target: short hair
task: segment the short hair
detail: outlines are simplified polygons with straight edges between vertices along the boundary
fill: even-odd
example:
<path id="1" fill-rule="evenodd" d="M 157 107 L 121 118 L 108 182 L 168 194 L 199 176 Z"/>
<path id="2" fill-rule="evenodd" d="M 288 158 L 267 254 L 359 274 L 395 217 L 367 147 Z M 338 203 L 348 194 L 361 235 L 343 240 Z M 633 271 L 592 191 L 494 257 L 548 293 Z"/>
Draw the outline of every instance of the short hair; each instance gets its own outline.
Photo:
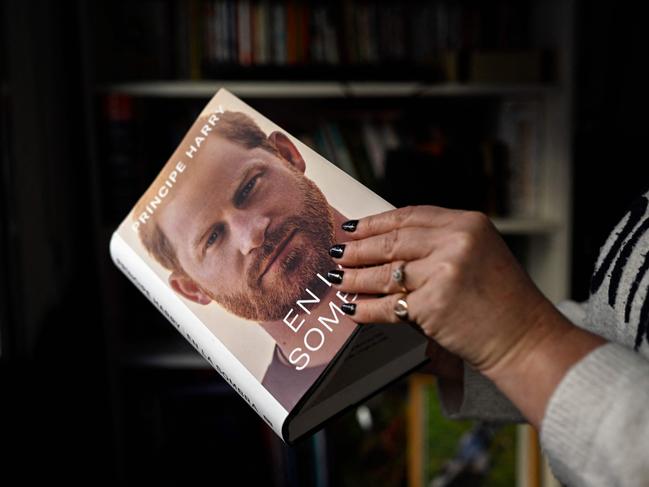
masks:
<path id="1" fill-rule="evenodd" d="M 247 149 L 261 148 L 275 155 L 279 154 L 274 144 L 270 142 L 267 136 L 250 116 L 240 112 L 226 111 L 217 115 L 219 118 L 213 131 L 209 132 L 207 136 L 220 136 Z M 175 248 L 158 223 L 156 216 L 158 212 L 156 211 L 149 218 L 145 224 L 139 225 L 137 230 L 141 241 L 144 247 L 151 256 L 166 269 L 186 274 L 177 257 Z M 185 148 L 189 146 L 196 133 L 207 121 L 207 117 L 199 117 L 193 125 L 177 149 L 148 189 L 138 201 L 133 210 L 132 215 L 135 220 L 145 211 L 148 203 L 155 194 L 158 188 L 163 186 L 169 170 L 183 157 Z M 189 164 L 186 170 L 191 170 Z M 178 184 L 183 184 L 179 180 Z"/>

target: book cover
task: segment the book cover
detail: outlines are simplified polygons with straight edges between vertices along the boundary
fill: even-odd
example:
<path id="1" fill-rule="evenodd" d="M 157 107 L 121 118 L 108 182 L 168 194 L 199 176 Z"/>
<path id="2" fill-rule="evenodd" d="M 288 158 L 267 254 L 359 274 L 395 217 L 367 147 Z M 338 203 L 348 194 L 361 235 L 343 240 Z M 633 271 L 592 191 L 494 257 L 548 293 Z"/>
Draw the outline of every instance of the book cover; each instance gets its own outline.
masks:
<path id="1" fill-rule="evenodd" d="M 336 265 L 327 252 L 333 244 L 347 239 L 340 226 L 344 221 L 391 209 L 391 205 L 224 89 L 220 90 L 202 111 L 164 167 L 114 233 L 110 243 L 113 261 L 203 356 L 285 441 L 292 441 L 424 362 L 426 340 L 418 330 L 407 325 L 358 325 L 341 312 L 340 305 L 360 297 L 339 292 L 325 277 Z"/>

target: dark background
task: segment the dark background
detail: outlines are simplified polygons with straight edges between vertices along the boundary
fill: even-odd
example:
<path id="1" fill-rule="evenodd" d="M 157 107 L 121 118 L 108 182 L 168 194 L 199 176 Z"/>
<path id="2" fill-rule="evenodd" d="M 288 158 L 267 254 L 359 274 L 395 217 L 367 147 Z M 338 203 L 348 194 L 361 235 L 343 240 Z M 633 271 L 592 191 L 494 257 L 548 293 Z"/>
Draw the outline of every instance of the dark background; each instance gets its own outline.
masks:
<path id="1" fill-rule="evenodd" d="M 94 143 L 88 115 L 90 57 L 83 30 L 90 28 L 81 21 L 85 2 L 3 1 L 0 11 L 0 64 L 3 86 L 0 114 L 0 256 L 0 316 L 2 355 L 0 363 L 0 470 L 6 479 L 11 471 L 24 480 L 40 477 L 72 483 L 173 482 L 177 473 L 167 466 L 174 462 L 197 465 L 219 454 L 230 461 L 231 468 L 220 467 L 219 478 L 227 485 L 236 483 L 241 468 L 258 470 L 258 480 L 273 474 L 269 461 L 259 456 L 265 445 L 246 443 L 246 428 L 256 431 L 259 422 L 253 413 L 245 415 L 240 399 L 217 389 L 209 401 L 192 395 L 191 380 L 201 381 L 202 376 L 159 379 L 167 385 L 178 379 L 176 395 L 169 398 L 168 408 L 181 403 L 186 411 L 219 410 L 211 425 L 188 421 L 185 431 L 174 432 L 179 441 L 195 442 L 198 429 L 234 427 L 227 418 L 236 417 L 236 430 L 225 445 L 217 438 L 201 438 L 202 453 L 192 450 L 192 458 L 178 458 L 178 451 L 163 452 L 154 459 L 145 445 L 122 442 L 121 431 L 129 427 L 115 412 L 117 395 L 111 388 L 115 357 L 109 317 L 98 291 L 102 279 L 109 279 L 97 265 L 98 255 L 105 254 L 96 219 L 99 203 L 87 157 Z M 645 20 L 633 2 L 578 2 L 576 6 L 573 144 L 574 149 L 572 298 L 585 300 L 593 263 L 608 232 L 638 195 L 649 187 L 647 156 L 647 56 L 649 41 Z M 130 461 L 155 467 L 125 481 Z M 142 418 L 157 414 L 143 405 Z M 204 480 L 190 473 L 181 481 Z"/>

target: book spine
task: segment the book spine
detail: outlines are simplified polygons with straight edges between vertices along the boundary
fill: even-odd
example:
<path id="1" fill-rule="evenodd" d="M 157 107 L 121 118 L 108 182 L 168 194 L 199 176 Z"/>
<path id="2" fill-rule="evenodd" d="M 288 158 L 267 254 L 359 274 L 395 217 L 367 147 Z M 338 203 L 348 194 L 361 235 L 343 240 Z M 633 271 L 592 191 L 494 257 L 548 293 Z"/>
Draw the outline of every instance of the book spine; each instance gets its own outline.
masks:
<path id="1" fill-rule="evenodd" d="M 156 273 L 130 246 L 119 234 L 113 233 L 110 244 L 111 258 L 117 266 L 152 303 L 212 366 L 266 422 L 276 433 L 286 441 L 282 434 L 282 427 L 289 413 L 280 404 L 261 384 L 252 374 L 205 325 L 167 285 Z"/>
<path id="2" fill-rule="evenodd" d="M 297 25 L 297 7 L 295 1 L 289 1 L 286 7 L 286 43 L 287 57 L 286 55 L 287 64 L 292 65 L 296 64 L 297 60 L 297 36 L 298 32 Z"/>
<path id="3" fill-rule="evenodd" d="M 310 39 L 311 35 L 310 28 L 310 16 L 311 8 L 301 3 L 298 7 L 298 63 L 302 64 L 310 62 Z"/>
<path id="4" fill-rule="evenodd" d="M 254 54 L 255 64 L 260 66 L 266 64 L 266 45 L 265 19 L 264 21 L 265 13 L 265 4 L 258 2 L 254 4 L 253 30 L 254 34 Z"/>
<path id="5" fill-rule="evenodd" d="M 339 129 L 335 123 L 325 123 L 325 133 L 329 138 L 333 148 L 336 162 L 338 166 L 355 179 L 359 180 L 360 176 L 353 162 L 352 157 Z"/>
<path id="6" fill-rule="evenodd" d="M 250 11 L 250 4 L 249 0 L 243 0 L 237 3 L 238 11 L 237 21 L 238 25 L 238 39 L 239 37 L 238 51 L 239 65 L 248 66 L 252 64 L 251 30 Z"/>
<path id="7" fill-rule="evenodd" d="M 344 3 L 342 11 L 343 25 L 343 32 L 341 45 L 344 49 L 344 63 L 353 65 L 358 64 L 359 60 L 358 51 L 358 38 L 356 33 L 354 5 L 350 3 Z"/>
<path id="8" fill-rule="evenodd" d="M 203 43 L 205 47 L 204 52 L 204 63 L 210 64 L 214 62 L 215 54 L 214 43 L 214 6 L 213 2 L 206 2 L 203 4 L 204 18 L 204 28 L 203 33 L 204 39 Z"/>
<path id="9" fill-rule="evenodd" d="M 190 79 L 197 80 L 201 78 L 202 74 L 202 58 L 204 50 L 204 26 L 202 20 L 201 6 L 199 5 L 198 0 L 191 0 L 188 2 L 189 14 L 189 73 Z"/>
<path id="10" fill-rule="evenodd" d="M 236 64 L 238 61 L 238 44 L 239 40 L 237 34 L 237 26 L 238 28 L 236 13 L 236 2 L 233 0 L 227 2 L 228 10 L 228 21 L 227 21 L 229 37 L 228 51 L 228 59 L 229 63 Z"/>
<path id="11" fill-rule="evenodd" d="M 234 60 L 231 57 L 232 54 L 231 47 L 233 39 L 232 33 L 230 8 L 231 10 L 231 2 L 228 0 L 222 1 L 222 16 L 221 27 L 223 31 L 223 48 L 222 46 L 223 54 L 223 60 L 225 64 L 229 63 Z"/>
<path id="12" fill-rule="evenodd" d="M 377 180 L 383 179 L 385 172 L 385 166 L 386 148 L 376 128 L 369 120 L 365 120 L 361 127 L 363 140 L 374 175 Z"/>
<path id="13" fill-rule="evenodd" d="M 334 65 L 338 65 L 340 62 L 340 54 L 338 41 L 339 31 L 330 14 L 330 10 L 325 10 L 324 19 L 324 55 L 327 63 Z"/>
<path id="14" fill-rule="evenodd" d="M 215 22 L 214 26 L 215 34 L 215 42 L 216 60 L 217 64 L 222 64 L 227 61 L 227 42 L 226 35 L 227 31 L 226 6 L 224 0 L 217 0 L 215 3 Z"/>
<path id="15" fill-rule="evenodd" d="M 262 40 L 262 55 L 264 64 L 271 64 L 272 60 L 272 52 L 271 13 L 271 7 L 268 1 L 264 0 L 261 4 L 260 15 L 260 36 Z"/>
<path id="16" fill-rule="evenodd" d="M 273 29 L 273 61 L 275 65 L 286 65 L 286 18 L 285 5 L 282 3 L 275 3 L 272 7 L 273 20 L 271 24 Z"/>
<path id="17" fill-rule="evenodd" d="M 172 31 L 175 37 L 172 46 L 174 50 L 174 77 L 185 79 L 190 76 L 190 57 L 186 54 L 190 52 L 190 34 L 191 30 L 190 19 L 190 10 L 191 6 L 189 2 L 182 2 L 173 6 L 173 13 L 175 20 L 172 26 Z"/>
<path id="18" fill-rule="evenodd" d="M 499 124 L 498 137 L 507 145 L 509 152 L 509 200 L 507 205 L 511 216 L 526 217 L 533 217 L 538 216 L 538 193 L 540 165 L 537 142 L 539 138 L 539 109 L 533 102 L 509 102 L 503 106 Z"/>

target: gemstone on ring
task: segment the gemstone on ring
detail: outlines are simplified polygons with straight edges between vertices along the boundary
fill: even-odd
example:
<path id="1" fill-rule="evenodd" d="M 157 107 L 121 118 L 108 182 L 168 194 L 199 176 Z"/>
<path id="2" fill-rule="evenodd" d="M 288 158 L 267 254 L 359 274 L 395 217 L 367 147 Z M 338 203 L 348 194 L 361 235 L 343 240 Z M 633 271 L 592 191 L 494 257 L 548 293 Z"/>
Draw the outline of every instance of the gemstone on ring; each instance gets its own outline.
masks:
<path id="1" fill-rule="evenodd" d="M 404 284 L 405 276 L 405 264 L 403 263 L 393 270 L 392 275 L 392 279 L 399 285 L 401 292 L 406 293 L 407 289 Z"/>
<path id="2" fill-rule="evenodd" d="M 404 277 L 404 266 L 403 264 L 398 267 L 398 268 L 394 269 L 392 276 L 395 281 L 401 284 L 403 283 Z"/>
<path id="3" fill-rule="evenodd" d="M 405 297 L 398 299 L 394 307 L 394 312 L 397 317 L 403 320 L 408 321 L 408 305 Z"/>

